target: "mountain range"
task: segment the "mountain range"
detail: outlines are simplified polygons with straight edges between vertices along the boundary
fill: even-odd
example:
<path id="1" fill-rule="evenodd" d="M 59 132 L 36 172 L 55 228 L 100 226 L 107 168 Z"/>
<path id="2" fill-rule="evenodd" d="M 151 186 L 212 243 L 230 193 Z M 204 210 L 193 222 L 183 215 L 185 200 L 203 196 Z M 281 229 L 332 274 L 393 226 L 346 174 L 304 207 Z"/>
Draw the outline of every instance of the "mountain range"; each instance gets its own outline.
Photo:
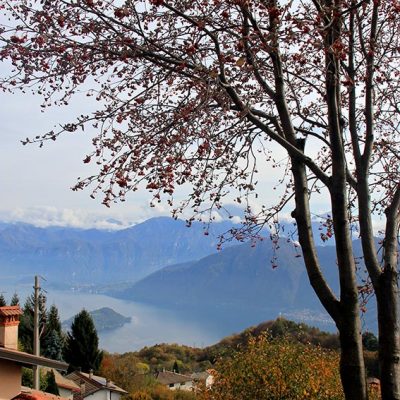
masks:
<path id="1" fill-rule="evenodd" d="M 214 223 L 209 226 L 195 222 L 189 229 L 184 221 L 163 217 L 151 219 L 126 229 L 116 231 L 84 230 L 61 227 L 39 228 L 25 224 L 0 224 L 0 256 L 1 274 L 16 276 L 41 274 L 50 284 L 65 288 L 78 285 L 89 285 L 99 293 L 115 297 L 180 311 L 190 319 L 209 319 L 232 326 L 233 331 L 263 320 L 276 318 L 279 314 L 298 320 L 320 325 L 329 321 L 310 286 L 299 247 L 291 237 L 281 237 L 275 247 L 267 235 L 265 240 L 254 243 L 225 242 L 222 251 L 217 251 L 218 235 L 235 227 L 230 221 Z M 333 290 L 338 293 L 337 272 L 335 246 L 318 246 L 326 277 Z M 313 227 L 318 238 L 321 231 L 321 224 L 317 221 Z M 355 241 L 355 250 L 359 249 L 359 242 Z"/>
<path id="2" fill-rule="evenodd" d="M 167 265 L 195 260 L 199 259 L 216 251 L 218 236 L 234 226 L 229 222 L 214 223 L 207 229 L 208 235 L 204 235 L 206 227 L 201 223 L 193 223 L 189 229 L 184 221 L 165 217 L 151 219 L 126 229 L 111 231 L 91 229 L 87 230 L 73 228 L 57 227 L 40 228 L 24 223 L 10 224 L 0 224 L 0 262 L 2 275 L 18 276 L 39 274 L 52 281 L 56 280 L 65 284 L 87 283 L 94 284 L 122 281 L 135 281 Z"/>
<path id="3" fill-rule="evenodd" d="M 297 247 L 286 239 L 280 239 L 278 250 L 274 250 L 270 240 L 265 240 L 253 246 L 249 243 L 227 248 L 199 260 L 168 266 L 153 273 L 134 284 L 110 285 L 100 289 L 101 293 L 124 299 L 183 311 L 192 318 L 202 319 L 206 315 L 225 324 L 231 324 L 233 329 L 236 323 L 241 327 L 249 326 L 263 319 L 273 318 L 281 314 L 297 320 L 308 321 L 320 326 L 331 321 L 320 305 L 309 283 L 302 258 Z M 318 248 L 324 263 L 324 272 L 334 291 L 338 292 L 337 278 L 338 274 L 333 246 Z"/>

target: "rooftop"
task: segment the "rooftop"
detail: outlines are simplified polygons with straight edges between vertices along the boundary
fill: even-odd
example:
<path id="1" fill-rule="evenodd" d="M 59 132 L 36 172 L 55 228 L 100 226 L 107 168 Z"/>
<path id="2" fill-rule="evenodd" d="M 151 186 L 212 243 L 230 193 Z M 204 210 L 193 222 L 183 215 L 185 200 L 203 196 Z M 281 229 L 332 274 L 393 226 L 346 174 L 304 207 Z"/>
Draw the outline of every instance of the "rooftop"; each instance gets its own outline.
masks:
<path id="1" fill-rule="evenodd" d="M 80 392 L 80 386 L 77 384 L 72 380 L 65 377 L 59 373 L 56 369 L 52 368 L 45 367 L 40 369 L 45 372 L 52 371 L 53 371 L 55 378 L 56 383 L 58 387 L 64 388 L 70 390 L 74 392 Z"/>
<path id="2" fill-rule="evenodd" d="M 0 307 L 0 317 L 6 317 L 11 316 L 22 315 L 23 313 L 20 307 L 18 306 L 2 306 L 4 307 Z"/>
<path id="3" fill-rule="evenodd" d="M 67 400 L 66 398 L 62 397 L 56 395 L 25 387 L 23 387 L 20 394 L 13 398 L 12 400 Z"/>
<path id="4" fill-rule="evenodd" d="M 68 367 L 67 363 L 49 359 L 44 357 L 38 356 L 12 349 L 0 347 L 0 359 L 3 359 L 16 362 L 24 366 L 28 367 L 37 366 L 37 365 L 56 369 L 57 370 L 66 371 Z"/>
<path id="5" fill-rule="evenodd" d="M 103 389 L 105 389 L 123 394 L 127 394 L 128 392 L 114 384 L 112 381 L 110 381 L 103 377 L 92 374 L 85 373 L 83 372 L 75 371 L 71 373 L 65 377 L 73 381 L 79 385 L 85 383 L 84 395 L 88 396 L 87 395 Z"/>
<path id="6" fill-rule="evenodd" d="M 185 375 L 169 371 L 168 371 L 157 372 L 156 377 L 157 381 L 161 383 L 162 384 L 167 385 L 177 383 L 182 383 L 192 381 L 193 379 L 192 377 Z"/>

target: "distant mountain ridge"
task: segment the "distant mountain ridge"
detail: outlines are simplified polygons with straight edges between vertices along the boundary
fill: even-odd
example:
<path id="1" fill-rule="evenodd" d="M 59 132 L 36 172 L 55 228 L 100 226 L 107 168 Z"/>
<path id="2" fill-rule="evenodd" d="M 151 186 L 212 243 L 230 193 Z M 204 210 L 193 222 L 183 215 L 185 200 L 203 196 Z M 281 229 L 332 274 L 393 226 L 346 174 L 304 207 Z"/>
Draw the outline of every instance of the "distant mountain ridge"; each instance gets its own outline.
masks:
<path id="1" fill-rule="evenodd" d="M 299 250 L 294 243 L 280 238 L 279 249 L 275 251 L 270 240 L 264 240 L 253 247 L 248 243 L 224 249 L 218 253 L 207 256 L 199 260 L 165 267 L 131 285 L 120 287 L 108 287 L 101 293 L 128 300 L 142 302 L 185 312 L 193 316 L 208 314 L 211 319 L 232 325 L 232 329 L 236 330 L 261 321 L 283 315 L 288 315 L 298 320 L 315 322 L 321 326 L 329 322 L 330 318 L 324 311 L 310 285 L 302 257 Z M 334 291 L 338 292 L 335 248 L 331 246 L 319 247 L 327 278 Z"/>
<path id="2" fill-rule="evenodd" d="M 279 240 L 279 249 L 274 249 L 269 238 L 252 246 L 248 243 L 231 242 L 224 244 L 222 251 L 217 252 L 218 235 L 236 226 L 228 221 L 213 224 L 207 227 L 209 234 L 205 235 L 205 225 L 195 222 L 190 229 L 184 221 L 161 216 L 119 231 L 89 230 L 56 227 L 48 228 L 39 228 L 26 224 L 0 224 L 0 263 L 2 276 L 11 275 L 36 274 L 43 275 L 50 286 L 61 282 L 59 290 L 69 286 L 96 287 L 99 293 L 180 311 L 187 318 L 195 320 L 200 316 L 227 326 L 226 331 L 234 331 L 267 319 L 273 319 L 280 315 L 293 319 L 316 324 L 330 321 L 310 286 L 300 251 L 294 237 L 288 234 L 297 228 L 293 225 L 282 225 L 283 235 L 288 235 Z M 335 246 L 318 246 L 323 269 L 334 292 L 339 294 Z M 316 221 L 313 228 L 317 237 L 326 228 Z M 355 255 L 360 254 L 360 241 L 354 241 Z"/>
<path id="3" fill-rule="evenodd" d="M 249 243 L 224 249 L 218 253 L 207 256 L 199 260 L 165 267 L 135 283 L 122 286 L 105 288 L 101 293 L 128 300 L 145 303 L 178 311 L 193 319 L 206 317 L 225 326 L 230 326 L 233 332 L 267 319 L 273 319 L 280 315 L 299 321 L 313 324 L 326 329 L 334 329 L 333 322 L 321 305 L 310 285 L 301 251 L 294 242 L 282 237 L 278 243 L 279 249 L 274 248 L 270 240 L 259 242 L 254 247 Z M 336 262 L 336 250 L 334 246 L 319 246 L 317 250 L 319 254 L 324 274 L 333 291 L 339 296 L 338 269 Z M 360 241 L 354 241 L 355 254 L 361 254 Z M 360 279 L 362 276 L 362 261 L 360 261 Z M 375 326 L 370 324 L 370 329 L 375 330 Z"/>
<path id="4" fill-rule="evenodd" d="M 233 225 L 229 221 L 211 224 L 208 235 L 204 235 L 204 225 L 197 222 L 193 223 L 191 228 L 186 227 L 186 223 L 181 220 L 175 220 L 169 217 L 160 217 L 151 219 L 126 229 L 111 231 L 92 229 L 84 230 L 75 228 L 57 227 L 40 228 L 27 224 L 1 224 L 0 229 L 0 259 L 1 271 L 3 275 L 41 274 L 47 279 L 67 283 L 106 283 L 120 281 L 136 281 L 166 265 L 196 260 L 217 251 L 218 235 L 230 230 Z"/>

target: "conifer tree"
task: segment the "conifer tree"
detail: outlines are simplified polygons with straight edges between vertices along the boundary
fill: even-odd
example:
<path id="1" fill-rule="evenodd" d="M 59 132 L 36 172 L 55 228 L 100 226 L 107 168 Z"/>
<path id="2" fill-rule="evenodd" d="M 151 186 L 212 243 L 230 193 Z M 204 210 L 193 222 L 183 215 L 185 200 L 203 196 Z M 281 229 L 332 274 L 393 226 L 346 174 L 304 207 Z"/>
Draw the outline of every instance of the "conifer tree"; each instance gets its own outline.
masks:
<path id="1" fill-rule="evenodd" d="M 58 311 L 58 308 L 53 304 L 50 308 L 48 313 L 47 320 L 46 329 L 49 331 L 56 331 L 60 336 L 62 332 L 62 330 L 61 323 Z"/>
<path id="2" fill-rule="evenodd" d="M 88 372 L 91 370 L 97 371 L 99 369 L 103 356 L 103 352 L 98 347 L 98 335 L 91 316 L 84 308 L 80 313 L 76 315 L 71 326 L 71 330 L 67 335 L 66 344 L 64 348 L 64 360 L 70 364 L 69 370 L 72 371 L 80 368 L 84 372 Z"/>
<path id="3" fill-rule="evenodd" d="M 19 339 L 22 346 L 23 350 L 29 353 L 33 353 L 33 339 L 34 317 L 34 296 L 33 294 L 26 299 L 23 309 L 23 313 L 20 318 L 19 333 Z M 46 320 L 47 319 L 46 302 L 47 301 L 46 297 L 43 293 L 39 293 L 39 329 L 40 345 L 43 349 L 43 334 L 45 330 Z"/>
<path id="4" fill-rule="evenodd" d="M 0 307 L 6 306 L 6 304 L 7 306 L 6 301 L 2 293 L 0 293 Z"/>
<path id="5" fill-rule="evenodd" d="M 62 357 L 64 342 L 65 344 L 65 336 L 62 330 L 61 323 L 59 316 L 57 307 L 53 304 L 47 314 L 47 318 L 43 337 L 42 342 L 43 342 L 42 349 L 42 355 L 49 358 L 61 361 L 64 358 Z"/>
<path id="6" fill-rule="evenodd" d="M 63 361 L 63 339 L 57 331 L 51 330 L 46 336 L 44 340 L 44 345 L 42 351 L 43 356 L 54 360 Z"/>
<path id="7" fill-rule="evenodd" d="M 12 306 L 16 306 L 20 304 L 20 302 L 18 294 L 15 292 L 11 300 L 10 305 Z"/>
<path id="8" fill-rule="evenodd" d="M 56 383 L 55 376 L 53 370 L 51 370 L 47 372 L 46 377 L 46 384 L 44 390 L 45 392 L 53 394 L 58 396 L 60 395 L 58 387 Z"/>

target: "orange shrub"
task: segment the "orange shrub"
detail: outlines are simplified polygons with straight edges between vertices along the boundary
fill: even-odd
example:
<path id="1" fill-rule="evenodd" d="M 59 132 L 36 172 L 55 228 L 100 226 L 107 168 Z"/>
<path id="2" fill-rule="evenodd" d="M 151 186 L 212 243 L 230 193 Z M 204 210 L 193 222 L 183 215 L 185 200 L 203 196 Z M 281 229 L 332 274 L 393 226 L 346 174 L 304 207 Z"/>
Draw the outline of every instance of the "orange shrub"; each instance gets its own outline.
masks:
<path id="1" fill-rule="evenodd" d="M 220 360 L 216 367 L 215 382 L 210 390 L 203 392 L 202 396 L 204 400 L 246 400 L 250 399 L 265 400 L 281 400 L 285 399 L 296 400 L 342 400 L 343 396 L 339 373 L 339 356 L 337 352 L 323 349 L 319 347 L 290 342 L 287 338 L 271 339 L 265 336 L 249 339 L 248 345 L 228 359 Z"/>

